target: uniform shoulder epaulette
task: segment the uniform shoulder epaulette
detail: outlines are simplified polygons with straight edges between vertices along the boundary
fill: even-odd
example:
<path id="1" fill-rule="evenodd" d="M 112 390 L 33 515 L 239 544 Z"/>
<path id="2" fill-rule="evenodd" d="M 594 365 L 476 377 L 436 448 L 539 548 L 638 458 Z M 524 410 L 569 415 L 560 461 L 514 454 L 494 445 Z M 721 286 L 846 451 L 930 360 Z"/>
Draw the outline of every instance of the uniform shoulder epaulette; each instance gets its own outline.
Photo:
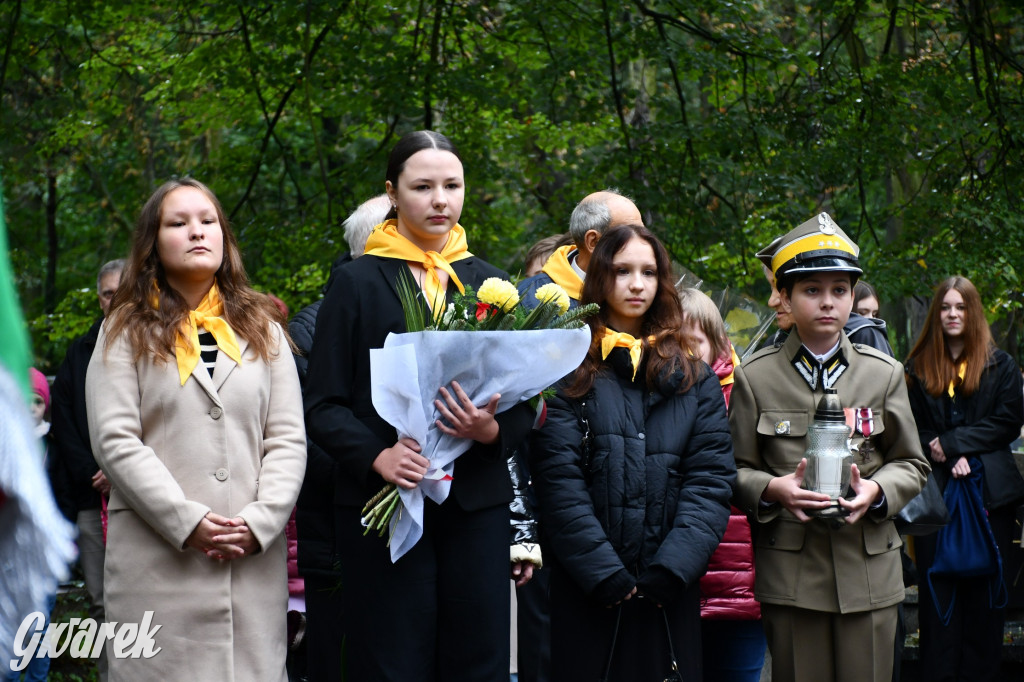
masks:
<path id="1" fill-rule="evenodd" d="M 764 347 L 754 352 L 755 353 L 745 360 L 743 360 L 741 364 L 745 366 L 755 361 L 762 359 L 762 358 L 771 356 L 779 352 L 785 343 L 781 342 L 768 346 Z"/>
<path id="2" fill-rule="evenodd" d="M 862 355 L 872 356 L 885 361 L 889 364 L 896 364 L 898 361 L 884 352 L 867 344 L 855 343 L 851 343 L 851 345 L 855 351 Z"/>

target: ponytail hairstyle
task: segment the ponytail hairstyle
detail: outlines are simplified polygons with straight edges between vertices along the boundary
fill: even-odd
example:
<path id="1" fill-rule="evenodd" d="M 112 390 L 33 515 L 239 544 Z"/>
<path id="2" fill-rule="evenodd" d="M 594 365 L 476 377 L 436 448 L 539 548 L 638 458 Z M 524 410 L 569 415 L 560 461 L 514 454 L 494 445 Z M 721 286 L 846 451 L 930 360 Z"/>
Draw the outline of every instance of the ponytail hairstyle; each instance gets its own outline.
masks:
<path id="1" fill-rule="evenodd" d="M 566 394 L 571 397 L 582 397 L 592 388 L 595 375 L 602 369 L 601 341 L 608 326 L 609 306 L 607 302 L 614 289 L 615 279 L 613 264 L 615 256 L 634 238 L 640 238 L 650 244 L 654 252 L 657 270 L 658 288 L 653 301 L 641 323 L 641 337 L 646 365 L 645 378 L 648 386 L 658 385 L 660 379 L 679 368 L 684 376 L 677 391 L 683 393 L 697 381 L 699 360 L 690 354 L 689 348 L 696 345 L 683 330 L 680 301 L 673 280 L 670 260 L 666 249 L 653 233 L 642 225 L 627 224 L 610 228 L 604 232 L 598 241 L 588 266 L 580 304 L 596 303 L 600 305 L 600 312 L 586 320 L 592 331 L 592 342 L 586 358 L 574 372 Z"/>
<path id="2" fill-rule="evenodd" d="M 106 349 L 123 333 L 127 334 L 136 361 L 148 355 L 160 363 L 174 356 L 177 336 L 191 309 L 184 298 L 168 284 L 157 250 L 157 240 L 161 224 L 163 201 L 170 192 L 183 187 L 196 188 L 208 197 L 215 208 L 219 225 L 223 235 L 223 261 L 214 276 L 224 304 L 223 316 L 236 334 L 247 341 L 250 349 L 266 362 L 270 359 L 273 334 L 272 323 L 276 322 L 284 328 L 286 321 L 283 314 L 268 296 L 252 289 L 248 282 L 237 241 L 218 200 L 211 190 L 198 180 L 187 177 L 165 182 L 152 194 L 143 207 L 137 222 L 130 254 L 108 314 Z"/>
<path id="3" fill-rule="evenodd" d="M 994 349 L 994 345 L 979 293 L 971 281 L 961 276 L 953 276 L 940 283 L 936 289 L 926 317 L 924 326 L 908 357 L 908 364 L 912 362 L 913 375 L 908 381 L 918 380 L 922 383 L 926 392 L 933 396 L 941 396 L 952 382 L 959 381 L 957 370 L 960 362 L 966 361 L 965 377 L 956 390 L 964 395 L 970 395 L 979 389 L 981 375 Z M 941 320 L 943 300 L 948 292 L 955 289 L 961 294 L 965 308 L 963 333 L 964 348 L 959 358 L 955 360 L 951 356 Z"/>

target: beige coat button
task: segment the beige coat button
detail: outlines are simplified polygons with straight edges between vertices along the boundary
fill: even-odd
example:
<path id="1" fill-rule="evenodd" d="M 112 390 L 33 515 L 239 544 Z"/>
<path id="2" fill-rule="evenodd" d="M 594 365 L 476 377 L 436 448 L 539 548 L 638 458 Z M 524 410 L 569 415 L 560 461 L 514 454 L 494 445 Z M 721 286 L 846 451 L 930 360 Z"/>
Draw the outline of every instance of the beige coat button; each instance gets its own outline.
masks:
<path id="1" fill-rule="evenodd" d="M 218 406 L 213 406 L 209 412 L 209 414 L 214 420 L 218 420 L 222 416 L 223 412 L 222 408 Z"/>
<path id="2" fill-rule="evenodd" d="M 220 468 L 215 472 L 215 476 L 218 481 L 225 481 L 228 477 L 228 470 L 224 468 Z"/>

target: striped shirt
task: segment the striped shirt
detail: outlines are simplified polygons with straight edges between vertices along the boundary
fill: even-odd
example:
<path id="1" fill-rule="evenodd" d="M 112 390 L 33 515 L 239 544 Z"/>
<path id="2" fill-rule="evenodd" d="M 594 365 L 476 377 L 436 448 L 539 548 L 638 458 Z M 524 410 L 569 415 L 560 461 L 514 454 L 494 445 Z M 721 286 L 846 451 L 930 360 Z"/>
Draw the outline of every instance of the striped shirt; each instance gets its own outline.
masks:
<path id="1" fill-rule="evenodd" d="M 212 378 L 218 353 L 218 349 L 214 335 L 202 328 L 198 335 L 200 347 L 201 360 L 207 369 Z"/>

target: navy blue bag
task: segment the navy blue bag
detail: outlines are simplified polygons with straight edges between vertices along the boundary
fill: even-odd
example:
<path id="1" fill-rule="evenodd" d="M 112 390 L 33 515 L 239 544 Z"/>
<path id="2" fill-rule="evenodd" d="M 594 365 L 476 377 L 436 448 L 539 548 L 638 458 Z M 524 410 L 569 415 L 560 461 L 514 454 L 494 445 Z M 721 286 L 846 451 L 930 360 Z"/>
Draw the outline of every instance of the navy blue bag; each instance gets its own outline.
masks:
<path id="1" fill-rule="evenodd" d="M 1009 597 L 1003 580 L 1001 557 L 983 504 L 982 483 L 982 462 L 976 458 L 970 458 L 971 473 L 965 478 L 949 478 L 943 497 L 951 518 L 950 523 L 937 532 L 934 562 L 927 572 L 926 579 L 937 611 L 944 625 L 949 625 L 956 598 L 956 578 L 989 577 L 990 608 L 1003 608 Z M 948 605 L 943 609 L 933 583 L 933 577 L 954 579 Z"/>

